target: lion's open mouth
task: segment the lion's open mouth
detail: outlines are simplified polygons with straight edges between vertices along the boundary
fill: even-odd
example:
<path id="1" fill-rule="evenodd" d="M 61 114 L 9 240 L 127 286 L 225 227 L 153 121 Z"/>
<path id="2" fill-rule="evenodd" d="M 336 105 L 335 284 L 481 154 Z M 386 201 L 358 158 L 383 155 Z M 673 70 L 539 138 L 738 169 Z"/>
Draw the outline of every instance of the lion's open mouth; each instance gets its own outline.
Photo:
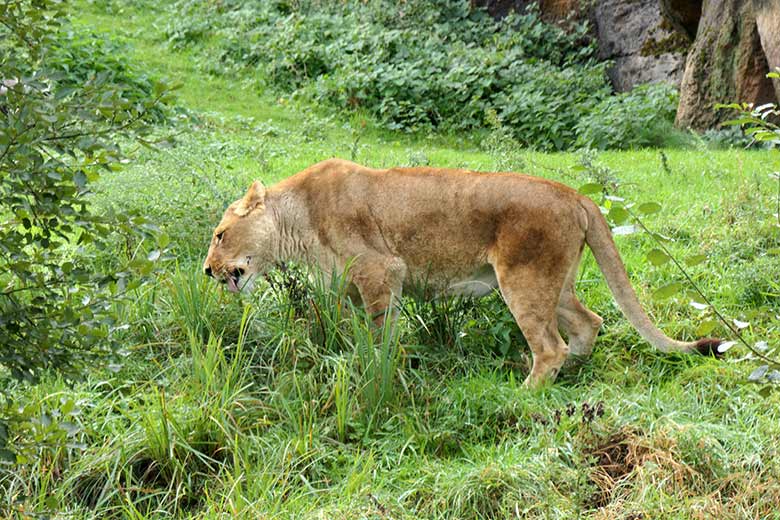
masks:
<path id="1" fill-rule="evenodd" d="M 245 270 L 241 268 L 236 268 L 232 270 L 227 272 L 227 277 L 222 282 L 227 283 L 228 289 L 232 292 L 236 293 L 240 291 L 241 286 L 239 285 L 241 276 L 244 274 Z"/>

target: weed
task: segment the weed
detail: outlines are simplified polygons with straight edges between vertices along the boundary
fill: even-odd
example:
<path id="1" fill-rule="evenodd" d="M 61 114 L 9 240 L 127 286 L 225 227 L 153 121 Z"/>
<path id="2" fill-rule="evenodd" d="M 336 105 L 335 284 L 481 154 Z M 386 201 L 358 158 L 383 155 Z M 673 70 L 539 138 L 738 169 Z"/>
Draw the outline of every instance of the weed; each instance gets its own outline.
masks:
<path id="1" fill-rule="evenodd" d="M 497 113 L 494 109 L 489 109 L 486 113 L 486 122 L 491 131 L 484 140 L 480 143 L 480 147 L 487 153 L 496 158 L 495 171 L 512 171 L 516 172 L 523 171 L 526 165 L 524 158 L 524 153 L 523 146 L 514 137 L 513 133 L 500 120 Z"/>

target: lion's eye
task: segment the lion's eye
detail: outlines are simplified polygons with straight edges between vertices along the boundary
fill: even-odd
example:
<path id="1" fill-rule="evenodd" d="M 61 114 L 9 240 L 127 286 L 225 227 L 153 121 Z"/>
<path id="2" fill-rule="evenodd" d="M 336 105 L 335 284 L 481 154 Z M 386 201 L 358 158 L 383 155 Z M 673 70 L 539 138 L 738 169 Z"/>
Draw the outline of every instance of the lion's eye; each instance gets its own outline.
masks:
<path id="1" fill-rule="evenodd" d="M 221 242 L 223 238 L 224 232 L 224 230 L 216 235 L 217 242 Z"/>

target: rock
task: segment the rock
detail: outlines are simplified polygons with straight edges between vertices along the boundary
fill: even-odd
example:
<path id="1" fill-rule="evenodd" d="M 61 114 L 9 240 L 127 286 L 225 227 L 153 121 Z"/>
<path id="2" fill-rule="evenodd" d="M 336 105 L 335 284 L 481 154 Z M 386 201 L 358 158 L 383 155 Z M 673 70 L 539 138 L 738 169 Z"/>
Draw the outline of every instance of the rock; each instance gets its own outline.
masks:
<path id="1" fill-rule="evenodd" d="M 596 4 L 594 15 L 598 36 L 599 54 L 600 58 L 614 60 L 614 67 L 608 72 L 616 91 L 626 91 L 638 84 L 651 82 L 664 81 L 679 85 L 683 74 L 686 52 L 691 43 L 689 36 L 666 16 L 659 0 L 604 0 Z"/>
<path id="2" fill-rule="evenodd" d="M 774 86 L 765 76 L 769 69 L 762 47 L 751 0 L 705 0 L 694 43 L 688 55 L 682 82 L 676 124 L 681 127 L 702 130 L 713 127 L 719 122 L 734 115 L 724 111 L 714 111 L 714 104 L 738 101 L 763 103 L 775 100 Z"/>
<path id="3" fill-rule="evenodd" d="M 702 0 L 661 0 L 661 8 L 667 19 L 679 30 L 685 33 L 690 41 L 692 42 L 696 35 L 702 10 Z"/>
<path id="4" fill-rule="evenodd" d="M 579 0 L 542 0 L 540 3 L 540 8 L 543 15 L 551 19 L 558 20 L 562 20 L 572 15 L 577 16 L 581 15 L 582 11 Z"/>
<path id="5" fill-rule="evenodd" d="M 780 3 L 776 0 L 753 0 L 753 7 L 755 12 L 757 28 L 764 53 L 766 57 L 769 69 L 772 71 L 780 67 Z M 774 83 L 776 99 L 780 100 L 780 79 L 774 79 Z"/>

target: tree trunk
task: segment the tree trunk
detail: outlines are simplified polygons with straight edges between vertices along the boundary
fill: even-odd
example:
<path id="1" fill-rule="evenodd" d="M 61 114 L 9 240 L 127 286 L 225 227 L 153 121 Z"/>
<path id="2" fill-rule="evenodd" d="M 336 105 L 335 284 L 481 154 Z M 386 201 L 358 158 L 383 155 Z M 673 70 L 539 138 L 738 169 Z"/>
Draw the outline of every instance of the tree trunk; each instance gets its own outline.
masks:
<path id="1" fill-rule="evenodd" d="M 718 123 L 732 115 L 722 111 L 714 111 L 714 104 L 740 101 L 760 103 L 776 100 L 773 84 L 765 77 L 769 69 L 761 44 L 752 0 L 704 0 L 702 7 L 702 17 L 699 22 L 695 41 L 689 52 L 683 77 L 676 123 L 681 127 L 701 130 L 713 127 Z M 777 25 L 772 29 L 777 32 Z"/>
<path id="2" fill-rule="evenodd" d="M 768 63 L 769 68 L 773 71 L 780 67 L 780 3 L 776 0 L 753 0 L 753 5 L 756 15 L 757 27 L 759 34 L 761 43 Z M 776 95 L 776 99 L 780 100 L 780 79 L 773 80 Z"/>

